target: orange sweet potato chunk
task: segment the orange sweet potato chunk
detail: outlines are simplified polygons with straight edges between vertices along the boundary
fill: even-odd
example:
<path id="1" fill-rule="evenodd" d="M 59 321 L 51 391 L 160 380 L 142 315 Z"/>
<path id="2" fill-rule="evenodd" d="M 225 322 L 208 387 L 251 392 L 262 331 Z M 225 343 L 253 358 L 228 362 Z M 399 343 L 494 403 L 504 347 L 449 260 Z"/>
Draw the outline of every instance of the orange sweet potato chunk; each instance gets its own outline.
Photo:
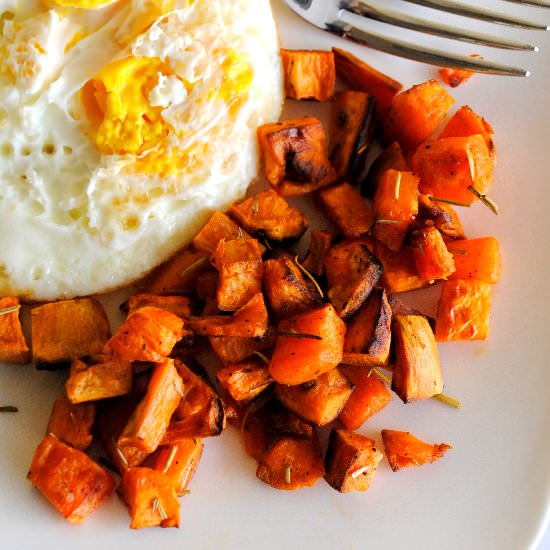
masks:
<path id="1" fill-rule="evenodd" d="M 66 396 L 61 396 L 55 401 L 47 427 L 47 433 L 53 435 L 59 440 L 79 450 L 84 450 L 91 445 L 93 437 L 92 433 L 95 417 L 95 404 L 91 403 L 79 404 L 72 404 Z"/>
<path id="2" fill-rule="evenodd" d="M 169 311 L 151 306 L 147 306 L 138 309 L 130 314 L 118 330 L 104 346 L 104 352 L 129 361 L 150 361 L 157 362 L 161 361 L 170 354 L 174 346 L 180 339 L 183 333 L 183 320 Z"/>
<path id="3" fill-rule="evenodd" d="M 438 279 L 447 279 L 456 270 L 453 255 L 449 252 L 441 234 L 434 226 L 429 226 L 415 232 L 413 241 L 414 245 L 413 252 L 416 269 L 419 276 L 422 280 L 432 281 Z"/>
<path id="4" fill-rule="evenodd" d="M 19 317 L 20 309 L 20 304 L 17 297 L 5 297 L 0 299 L 0 362 L 24 364 L 30 362 L 30 351 L 25 339 Z"/>
<path id="5" fill-rule="evenodd" d="M 183 318 L 192 314 L 191 302 L 189 296 L 171 295 L 161 295 L 144 293 L 140 293 L 130 297 L 127 303 L 128 312 L 132 313 L 139 308 L 147 306 L 151 306 L 167 310 L 181 318 Z"/>
<path id="6" fill-rule="evenodd" d="M 436 444 L 429 444 L 420 440 L 408 432 L 395 430 L 383 429 L 382 436 L 385 452 L 391 467 L 393 471 L 397 471 L 403 468 L 422 465 L 428 463 L 432 463 L 439 459 L 452 447 L 446 443 Z"/>
<path id="7" fill-rule="evenodd" d="M 448 278 L 453 279 L 475 279 L 483 281 L 490 284 L 494 284 L 498 282 L 500 278 L 502 270 L 502 260 L 499 243 L 497 239 L 493 237 L 485 237 L 483 238 L 456 240 L 448 245 L 449 252 L 453 255 L 456 271 Z"/>
<path id="8" fill-rule="evenodd" d="M 435 80 L 431 80 L 412 87 L 394 97 L 383 121 L 383 127 L 385 138 L 388 143 L 395 141 L 399 142 L 404 151 L 412 151 L 424 141 L 428 139 L 442 121 L 455 101 L 450 94 Z"/>
<path id="9" fill-rule="evenodd" d="M 31 482 L 62 514 L 70 523 L 80 523 L 91 513 L 113 492 L 115 485 L 114 479 L 103 469 L 84 453 L 65 444 L 51 435 L 47 435 L 38 446 L 34 454 L 31 466 L 27 477 Z"/>
<path id="10" fill-rule="evenodd" d="M 488 338 L 490 322 L 490 309 L 491 285 L 485 281 L 473 279 L 453 279 L 444 282 L 438 308 L 435 329 L 436 340 L 440 342 L 450 341 L 477 340 L 484 340 Z"/>
<path id="11" fill-rule="evenodd" d="M 304 99 L 313 99 L 319 101 L 327 101 L 333 98 L 334 92 L 336 75 L 333 52 L 329 51 L 311 50 L 297 50 L 281 49 L 281 57 L 284 75 L 285 94 L 287 98 L 299 100 Z"/>
<path id="12" fill-rule="evenodd" d="M 163 472 L 144 467 L 135 467 L 129 469 L 123 474 L 120 486 L 120 493 L 128 508 L 131 519 L 130 529 L 138 529 L 155 526 L 166 527 L 179 527 L 180 517 L 179 510 L 180 506 L 173 483 Z"/>
<path id="13" fill-rule="evenodd" d="M 263 360 L 255 359 L 250 359 L 241 363 L 227 365 L 216 373 L 216 377 L 220 383 L 228 392 L 234 400 L 238 402 L 250 400 L 258 395 L 270 386 L 273 382 L 267 365 Z"/>
<path id="14" fill-rule="evenodd" d="M 326 304 L 320 307 L 280 321 L 278 325 L 277 337 L 274 350 L 269 365 L 269 369 L 273 379 L 282 384 L 294 385 L 307 382 L 334 368 L 341 362 L 346 328 L 344 321 L 339 317 L 332 305 Z"/>
<path id="15" fill-rule="evenodd" d="M 325 272 L 324 266 L 325 258 L 334 241 L 335 236 L 330 232 L 322 230 L 314 230 L 310 232 L 310 241 L 308 253 L 302 263 L 303 267 L 320 278 Z"/>

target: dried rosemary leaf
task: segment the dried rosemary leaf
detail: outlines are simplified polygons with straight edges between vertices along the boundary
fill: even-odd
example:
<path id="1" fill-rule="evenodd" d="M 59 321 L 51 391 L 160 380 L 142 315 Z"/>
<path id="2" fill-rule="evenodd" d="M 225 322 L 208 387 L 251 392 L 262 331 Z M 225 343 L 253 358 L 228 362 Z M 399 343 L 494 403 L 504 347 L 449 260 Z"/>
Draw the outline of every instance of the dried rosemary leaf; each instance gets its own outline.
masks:
<path id="1" fill-rule="evenodd" d="M 264 363 L 269 364 L 270 361 L 269 360 L 264 354 L 258 351 L 254 351 L 253 354 L 254 355 L 258 356 Z"/>
<path id="2" fill-rule="evenodd" d="M 462 202 L 450 199 L 442 198 L 443 197 L 428 196 L 428 197 L 431 201 L 444 203 L 456 206 L 465 207 L 470 207 L 471 205 L 467 203 Z"/>
<path id="3" fill-rule="evenodd" d="M 7 406 L 0 406 L 0 413 L 14 413 L 18 412 L 18 408 L 14 406 L 10 405 L 5 405 Z"/>
<path id="4" fill-rule="evenodd" d="M 299 339 L 307 339 L 320 340 L 324 339 L 321 336 L 312 334 L 293 332 L 277 331 L 277 336 L 290 337 L 298 338 Z"/>
<path id="5" fill-rule="evenodd" d="M 471 185 L 467 187 L 476 197 L 496 215 L 498 215 L 498 207 L 493 200 L 486 195 L 481 193 Z"/>
<path id="6" fill-rule="evenodd" d="M 296 255 L 294 259 L 294 261 L 296 265 L 299 269 L 314 285 L 321 298 L 324 298 L 324 294 L 321 288 L 317 282 L 314 276 L 299 262 L 298 255 Z"/>
<path id="7" fill-rule="evenodd" d="M 400 171 L 398 171 L 396 177 L 394 192 L 394 197 L 396 201 L 399 200 L 400 190 L 401 181 L 402 177 Z"/>
<path id="8" fill-rule="evenodd" d="M 167 460 L 165 465 L 163 469 L 163 473 L 167 473 L 171 466 L 175 457 L 177 451 L 177 447 L 176 446 L 172 446 Z"/>
<path id="9" fill-rule="evenodd" d="M 18 305 L 11 306 L 4 308 L 0 310 L 0 316 L 8 314 L 18 310 L 22 307 L 18 304 Z"/>
<path id="10" fill-rule="evenodd" d="M 188 275 L 195 270 L 205 262 L 207 261 L 207 257 L 201 257 L 187 267 L 183 270 L 182 271 L 179 276 L 183 279 L 184 278 Z"/>
<path id="11" fill-rule="evenodd" d="M 286 465 L 285 470 L 285 483 L 288 485 L 292 484 L 291 483 L 291 467 L 290 465 Z"/>

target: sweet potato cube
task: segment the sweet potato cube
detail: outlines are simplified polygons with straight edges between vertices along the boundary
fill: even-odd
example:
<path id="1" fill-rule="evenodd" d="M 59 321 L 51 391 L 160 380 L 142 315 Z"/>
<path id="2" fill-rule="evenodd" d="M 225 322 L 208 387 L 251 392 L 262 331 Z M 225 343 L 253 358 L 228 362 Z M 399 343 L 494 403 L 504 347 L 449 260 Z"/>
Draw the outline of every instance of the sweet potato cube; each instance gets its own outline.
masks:
<path id="1" fill-rule="evenodd" d="M 356 239 L 366 234 L 370 229 L 374 219 L 372 210 L 370 206 L 355 188 L 348 183 L 343 183 L 325 189 L 319 192 L 319 196 L 323 204 L 324 209 L 328 216 L 338 227 L 344 236 L 349 239 Z"/>
<path id="2" fill-rule="evenodd" d="M 466 137 L 478 134 L 482 135 L 486 142 L 490 155 L 494 157 L 496 150 L 494 139 L 493 137 L 494 131 L 490 124 L 484 118 L 477 114 L 468 106 L 464 105 L 457 110 L 447 123 L 439 136 L 440 138 L 453 137 Z"/>
<path id="3" fill-rule="evenodd" d="M 485 237 L 484 238 L 457 240 L 450 243 L 448 247 L 449 251 L 453 256 L 456 270 L 448 279 L 475 279 L 483 281 L 490 284 L 494 284 L 498 282 L 500 278 L 502 270 L 502 261 L 499 243 L 497 239 L 493 237 Z"/>
<path id="4" fill-rule="evenodd" d="M 389 358 L 391 338 L 391 320 L 392 314 L 385 290 L 381 289 L 374 289 L 359 310 L 349 320 L 344 343 L 344 352 L 342 362 L 348 365 L 357 365 L 370 368 L 385 366 Z"/>
<path id="5" fill-rule="evenodd" d="M 438 279 L 446 279 L 456 270 L 453 255 L 449 252 L 441 234 L 434 226 L 429 226 L 415 232 L 413 239 L 414 248 L 413 253 L 416 269 L 419 276 L 422 280 L 432 281 Z"/>
<path id="6" fill-rule="evenodd" d="M 61 396 L 55 402 L 50 417 L 47 428 L 47 433 L 53 435 L 59 440 L 77 449 L 84 450 L 89 447 L 93 440 L 92 431 L 95 418 L 95 406 L 93 403 L 77 404 L 72 404 L 66 396 Z"/>
<path id="7" fill-rule="evenodd" d="M 443 120 L 454 102 L 452 96 L 434 79 L 429 81 L 416 85 L 395 96 L 383 120 L 383 129 L 385 138 L 388 143 L 398 141 L 405 152 L 413 151 L 417 146 L 430 137 L 437 127 Z"/>
<path id="8" fill-rule="evenodd" d="M 338 314 L 344 319 L 348 319 L 358 310 L 368 297 L 377 283 L 382 273 L 382 265 L 375 256 L 370 253 L 368 243 L 360 241 L 342 241 L 331 248 L 325 259 L 325 268 L 328 287 L 328 298 Z"/>
<path id="9" fill-rule="evenodd" d="M 343 374 L 354 384 L 354 390 L 344 406 L 338 417 L 341 423 L 349 430 L 357 430 L 369 418 L 381 410 L 392 401 L 392 395 L 383 382 L 368 368 L 350 365 L 350 366 L 341 367 Z"/>
<path id="10" fill-rule="evenodd" d="M 273 311 L 280 318 L 296 315 L 319 305 L 321 300 L 321 296 L 312 281 L 306 278 L 290 254 L 285 252 L 277 253 L 274 258 L 267 260 L 264 265 L 264 277 L 263 284 L 264 290 Z"/>
<path id="11" fill-rule="evenodd" d="M 301 439 L 290 436 L 281 437 L 263 454 L 256 471 L 256 476 L 262 481 L 279 490 L 294 490 L 314 485 L 324 474 L 323 454 L 316 433 L 309 439 Z"/>
<path id="12" fill-rule="evenodd" d="M 31 466 L 27 477 L 36 488 L 51 502 L 68 521 L 75 524 L 80 523 L 91 513 L 114 491 L 115 481 L 110 475 L 83 452 L 67 445 L 51 435 L 47 435 L 38 446 L 34 454 Z"/>
<path id="13" fill-rule="evenodd" d="M 30 351 L 26 342 L 19 317 L 20 307 L 19 299 L 16 297 L 5 297 L 0 299 L 0 362 L 24 364 L 30 362 Z"/>
<path id="14" fill-rule="evenodd" d="M 307 382 L 336 367 L 341 361 L 346 327 L 344 322 L 338 315 L 332 305 L 326 304 L 320 307 L 280 321 L 278 325 L 277 339 L 269 365 L 269 369 L 273 379 L 282 384 L 292 385 L 301 384 Z"/>
<path id="15" fill-rule="evenodd" d="M 407 234 L 418 213 L 418 194 L 419 180 L 417 176 L 411 172 L 403 172 L 391 169 L 384 173 L 379 182 L 373 201 L 373 208 L 375 216 L 374 234 L 377 239 L 392 250 L 399 251 L 402 247 Z"/>
<path id="16" fill-rule="evenodd" d="M 227 336 L 213 337 L 209 337 L 210 346 L 221 362 L 225 364 L 230 363 L 238 363 L 252 357 L 257 352 L 261 352 L 273 346 L 275 337 L 273 333 L 268 333 L 265 338 L 225 337 Z"/>
<path id="17" fill-rule="evenodd" d="M 267 364 L 262 360 L 250 359 L 247 361 L 228 365 L 217 372 L 216 377 L 220 383 L 227 391 L 236 402 L 248 401 L 260 394 L 272 384 L 273 380 L 271 377 Z"/>
<path id="18" fill-rule="evenodd" d="M 365 170 L 370 142 L 374 132 L 374 117 L 375 99 L 364 92 L 358 91 L 345 91 L 336 93 L 335 100 L 332 104 L 331 116 L 330 147 L 330 160 L 338 175 L 339 179 L 346 180 L 352 183 L 358 183 Z"/>
<path id="19" fill-rule="evenodd" d="M 455 279 L 444 282 L 438 306 L 435 329 L 436 340 L 440 342 L 451 341 L 461 341 L 484 340 L 488 338 L 490 322 L 490 309 L 491 285 L 485 281 L 473 279 Z"/>
<path id="20" fill-rule="evenodd" d="M 376 112 L 378 117 L 381 117 L 390 105 L 395 95 L 402 89 L 403 85 L 387 75 L 382 73 L 347 51 L 335 47 L 331 49 L 334 52 L 337 75 L 343 79 L 351 89 L 363 91 L 376 98 Z"/>
<path id="21" fill-rule="evenodd" d="M 388 248 L 381 243 L 377 242 L 374 251 L 376 256 L 383 265 L 383 270 L 380 282 L 390 295 L 417 289 L 425 287 L 429 285 L 429 281 L 422 280 L 417 274 L 414 263 L 413 251 L 413 247 L 409 246 L 405 246 L 398 252 Z"/>
<path id="22" fill-rule="evenodd" d="M 305 420 L 320 426 L 327 424 L 335 419 L 341 411 L 353 390 L 353 384 L 342 373 L 339 369 L 335 368 L 306 383 L 292 386 L 281 384 L 275 384 L 274 393 L 278 400 L 289 409 Z"/>
<path id="23" fill-rule="evenodd" d="M 444 67 L 439 69 L 438 73 L 443 82 L 453 88 L 457 87 L 465 82 L 472 76 L 475 72 L 463 69 Z"/>
<path id="24" fill-rule="evenodd" d="M 478 197 L 469 189 L 471 185 L 481 196 L 487 194 L 493 184 L 493 172 L 494 164 L 491 158 L 483 136 L 478 134 L 473 136 L 440 138 L 423 143 L 417 150 L 412 158 L 412 168 L 418 175 L 420 179 L 419 190 L 435 198 L 453 201 L 460 204 L 471 205 Z"/>
<path id="25" fill-rule="evenodd" d="M 231 337 L 254 338 L 262 338 L 267 334 L 268 326 L 268 314 L 262 292 L 258 293 L 232 315 L 228 316 L 215 315 L 199 319 L 194 318 L 188 319 L 187 324 L 192 330 L 199 334 L 211 337 Z"/>
<path id="26" fill-rule="evenodd" d="M 120 486 L 120 493 L 128 508 L 131 519 L 130 529 L 138 529 L 155 526 L 166 527 L 179 527 L 180 517 L 179 510 L 180 506 L 172 480 L 162 472 L 147 467 L 135 467 L 129 469 L 122 475 Z"/>
<path id="27" fill-rule="evenodd" d="M 269 189 L 245 200 L 231 205 L 230 214 L 245 230 L 259 238 L 266 238 L 272 241 L 280 242 L 290 239 L 298 239 L 307 228 L 308 222 L 303 213 L 298 209 L 292 206 L 273 189 Z"/>
<path id="28" fill-rule="evenodd" d="M 156 364 L 148 384 L 146 393 L 135 410 L 117 441 L 118 446 L 123 454 L 126 447 L 136 447 L 147 453 L 152 453 L 160 444 L 165 434 L 172 416 L 179 404 L 183 395 L 184 385 L 172 359 L 166 359 L 162 362 Z M 134 466 L 130 457 L 125 455 L 129 465 Z"/>
<path id="29" fill-rule="evenodd" d="M 220 240 L 212 256 L 212 262 L 218 271 L 218 279 L 217 296 L 218 308 L 223 311 L 235 311 L 244 305 L 255 295 L 262 290 L 263 266 L 260 246 L 257 240 L 253 239 L 235 238 L 237 239 L 224 239 Z"/>
<path id="30" fill-rule="evenodd" d="M 395 430 L 385 429 L 381 431 L 386 456 L 393 471 L 397 471 L 403 468 L 422 465 L 428 463 L 432 463 L 439 459 L 452 447 L 446 443 L 436 444 L 429 444 L 420 440 L 408 432 Z"/>
<path id="31" fill-rule="evenodd" d="M 196 437 L 206 437 L 219 435 L 225 427 L 226 418 L 222 400 L 213 388 L 181 361 L 177 361 L 176 366 L 184 386 L 184 394 L 175 411 L 174 419 L 170 424 L 162 440 L 163 445 L 172 444 L 181 440 Z"/>
<path id="32" fill-rule="evenodd" d="M 337 176 L 327 157 L 325 132 L 321 122 L 317 119 L 312 117 L 304 117 L 296 119 L 264 124 L 258 128 L 258 137 L 264 163 L 265 174 L 269 183 L 283 196 L 300 195 L 314 191 L 332 183 L 336 180 Z"/>
<path id="33" fill-rule="evenodd" d="M 130 314 L 118 330 L 104 346 L 104 353 L 113 355 L 121 359 L 129 361 L 148 361 L 159 362 L 169 355 L 175 345 L 183 335 L 183 320 L 169 311 L 151 306 L 147 306 L 138 309 Z"/>
<path id="34" fill-rule="evenodd" d="M 209 267 L 208 257 L 208 253 L 195 251 L 189 249 L 185 249 L 178 252 L 170 259 L 155 269 L 145 280 L 140 292 L 148 294 L 159 295 L 172 295 L 191 290 L 197 277 Z"/>
<path id="35" fill-rule="evenodd" d="M 194 476 L 202 455 L 204 445 L 201 439 L 197 438 L 193 438 L 180 441 L 169 446 L 164 446 L 160 451 L 155 462 L 154 469 L 165 474 L 172 483 L 178 496 L 185 494 L 189 483 Z"/>
<path id="36" fill-rule="evenodd" d="M 31 309 L 31 320 L 33 360 L 38 363 L 54 363 L 70 361 L 77 358 L 96 354 L 101 352 L 110 335 L 110 328 L 106 313 L 102 306 L 95 298 L 84 298 L 48 303 Z"/>
<path id="37" fill-rule="evenodd" d="M 443 380 L 436 341 L 431 327 L 427 319 L 420 315 L 395 315 L 392 324 L 393 337 L 395 342 L 395 360 L 392 381 L 392 389 L 405 403 L 428 399 L 443 391 Z"/>
<path id="38" fill-rule="evenodd" d="M 310 232 L 310 241 L 308 253 L 302 263 L 303 266 L 310 272 L 319 277 L 323 276 L 324 272 L 324 264 L 325 258 L 334 241 L 334 235 L 328 231 L 320 230 L 314 230 Z"/>
<path id="39" fill-rule="evenodd" d="M 175 315 L 183 318 L 192 314 L 191 302 L 189 296 L 171 295 L 161 295 L 144 293 L 140 293 L 130 297 L 127 303 L 128 313 L 132 313 L 139 308 L 147 306 L 152 306 L 169 311 Z"/>
<path id="40" fill-rule="evenodd" d="M 374 440 L 360 434 L 341 429 L 333 428 L 330 434 L 327 452 L 325 457 L 326 481 L 336 490 L 343 493 L 354 491 L 366 491 L 370 486 L 379 463 L 384 455 L 376 448 Z"/>
<path id="41" fill-rule="evenodd" d="M 419 194 L 418 201 L 418 215 L 415 220 L 414 227 L 423 228 L 428 225 L 433 225 L 442 235 L 445 241 L 456 239 L 464 239 L 465 236 L 461 221 L 456 211 L 450 204 L 436 200 L 428 195 L 423 194 Z"/>
<path id="42" fill-rule="evenodd" d="M 133 375 L 133 368 L 131 362 L 105 356 L 99 356 L 89 363 L 78 359 L 72 361 L 69 378 L 65 382 L 66 393 L 71 403 L 81 403 L 115 397 L 129 393 L 132 389 Z"/>
<path id="43" fill-rule="evenodd" d="M 334 94 L 336 74 L 333 53 L 329 51 L 311 50 L 297 50 L 281 49 L 281 57 L 283 68 L 285 92 L 286 97 L 297 100 L 310 99 L 321 101 L 330 101 Z"/>

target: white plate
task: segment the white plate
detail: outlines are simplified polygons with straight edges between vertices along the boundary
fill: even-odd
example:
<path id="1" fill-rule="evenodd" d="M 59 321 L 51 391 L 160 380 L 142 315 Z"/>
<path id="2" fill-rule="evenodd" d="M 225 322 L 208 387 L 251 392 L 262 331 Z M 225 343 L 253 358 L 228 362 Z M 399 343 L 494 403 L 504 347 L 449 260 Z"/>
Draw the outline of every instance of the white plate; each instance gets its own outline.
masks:
<path id="1" fill-rule="evenodd" d="M 62 376 L 22 366 L 4 366 L 0 371 L 0 402 L 17 404 L 20 413 L 0 416 L 0 519 L 2 548 L 53 548 L 57 550 L 111 548 L 146 549 L 155 544 L 168 548 L 232 549 L 259 548 L 323 548 L 522 549 L 533 547 L 548 515 L 550 480 L 550 401 L 547 394 L 550 386 L 549 282 L 550 189 L 548 169 L 550 126 L 548 91 L 550 84 L 550 36 L 505 29 L 503 34 L 535 40 L 543 50 L 537 54 L 506 54 L 468 45 L 451 48 L 524 65 L 534 73 L 528 80 L 478 76 L 452 92 L 458 105 L 468 103 L 495 127 L 498 152 L 495 187 L 490 194 L 501 208 L 497 218 L 479 203 L 463 213 L 468 236 L 496 235 L 502 245 L 505 269 L 501 283 L 494 289 L 491 335 L 487 342 L 441 345 L 447 393 L 462 399 L 463 407 L 459 412 L 434 401 L 405 406 L 397 401 L 365 424 L 360 431 L 379 440 L 380 428 L 406 429 L 429 441 L 447 441 L 455 447 L 438 464 L 393 473 L 384 460 L 368 493 L 341 495 L 321 481 L 313 488 L 291 493 L 275 491 L 255 479 L 255 462 L 244 453 L 237 432 L 229 427 L 221 437 L 206 441 L 205 455 L 191 487 L 192 493 L 183 499 L 181 529 L 129 531 L 127 512 L 114 497 L 77 528 L 65 522 L 24 479 L 35 447 L 43 435 L 52 402 L 61 390 Z M 284 46 L 292 48 L 328 48 L 333 45 L 347 48 L 408 86 L 435 76 L 435 69 L 348 44 L 307 26 L 277 1 L 273 2 Z M 520 9 L 508 3 L 486 0 L 482 5 L 518 13 Z M 526 10 L 534 19 L 550 21 L 550 12 L 534 8 Z"/>

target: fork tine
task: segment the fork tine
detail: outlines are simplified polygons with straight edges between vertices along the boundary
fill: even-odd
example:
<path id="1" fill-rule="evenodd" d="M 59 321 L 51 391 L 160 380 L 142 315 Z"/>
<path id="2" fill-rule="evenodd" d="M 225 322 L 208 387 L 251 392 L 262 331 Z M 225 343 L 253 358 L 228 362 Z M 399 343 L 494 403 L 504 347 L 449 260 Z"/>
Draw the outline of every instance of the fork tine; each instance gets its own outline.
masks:
<path id="1" fill-rule="evenodd" d="M 511 3 L 518 4 L 528 6 L 550 8 L 550 2 L 542 0 L 503 0 Z"/>
<path id="2" fill-rule="evenodd" d="M 373 31 L 368 31 L 358 28 L 352 24 L 347 15 L 353 16 L 352 12 L 342 9 L 339 18 L 344 25 L 339 24 L 329 25 L 326 29 L 333 33 L 361 44 L 388 53 L 413 60 L 443 67 L 453 67 L 487 74 L 513 76 L 529 76 L 529 71 L 519 68 L 471 57 L 451 54 L 428 48 L 424 48 L 417 45 L 392 38 L 390 39 Z"/>
<path id="3" fill-rule="evenodd" d="M 348 4 L 346 9 L 362 16 L 382 22 L 413 30 L 477 44 L 513 50 L 521 50 L 536 51 L 538 48 L 532 45 L 507 39 L 477 33 L 421 19 L 397 12 L 388 8 L 375 7 L 362 0 Z"/>
<path id="4" fill-rule="evenodd" d="M 503 15 L 492 11 L 475 8 L 471 6 L 445 0 L 404 0 L 404 1 L 439 10 L 444 11 L 458 15 L 469 17 L 485 21 L 529 29 L 545 30 L 549 30 L 549 26 L 547 25 L 525 20 L 518 18 Z"/>

